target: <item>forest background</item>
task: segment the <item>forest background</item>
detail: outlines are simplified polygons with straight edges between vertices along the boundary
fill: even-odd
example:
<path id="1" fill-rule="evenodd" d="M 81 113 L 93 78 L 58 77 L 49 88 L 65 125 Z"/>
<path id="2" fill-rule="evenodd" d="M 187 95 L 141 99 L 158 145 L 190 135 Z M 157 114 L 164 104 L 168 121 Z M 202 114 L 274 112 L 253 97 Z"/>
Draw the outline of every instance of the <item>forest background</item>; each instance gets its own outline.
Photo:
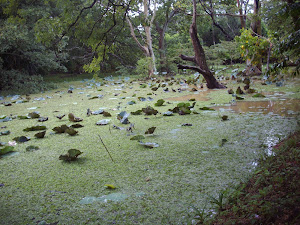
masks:
<path id="1" fill-rule="evenodd" d="M 291 0 L 257 0 L 253 1 L 233 0 L 202 0 L 194 1 L 178 0 L 125 0 L 120 1 L 104 0 L 43 0 L 39 1 L 31 0 L 0 0 L 0 90 L 22 93 L 30 93 L 42 91 L 51 88 L 51 84 L 43 82 L 43 76 L 51 74 L 64 73 L 72 74 L 87 73 L 93 73 L 95 78 L 107 74 L 117 74 L 127 76 L 133 74 L 140 74 L 150 77 L 157 74 L 176 74 L 178 66 L 188 59 L 181 56 L 193 55 L 194 51 L 189 31 L 193 16 L 193 6 L 197 6 L 196 16 L 197 33 L 210 69 L 213 73 L 221 65 L 230 65 L 236 63 L 243 63 L 257 67 L 262 71 L 261 64 L 267 64 L 264 72 L 267 76 L 277 74 L 278 70 L 288 66 L 296 66 L 295 72 L 299 71 L 299 5 L 299 1 Z M 188 64 L 188 68 L 194 67 Z"/>

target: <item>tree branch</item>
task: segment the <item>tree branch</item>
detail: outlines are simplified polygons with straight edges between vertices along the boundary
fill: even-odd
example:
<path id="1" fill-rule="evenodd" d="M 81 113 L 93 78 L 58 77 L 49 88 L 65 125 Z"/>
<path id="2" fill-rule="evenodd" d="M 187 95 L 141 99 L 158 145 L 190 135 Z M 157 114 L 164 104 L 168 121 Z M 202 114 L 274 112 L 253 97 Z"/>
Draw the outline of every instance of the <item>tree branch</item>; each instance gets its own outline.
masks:
<path id="1" fill-rule="evenodd" d="M 179 57 L 183 60 L 188 61 L 194 62 L 192 63 L 197 63 L 195 57 L 196 56 L 187 56 L 182 54 L 181 53 Z"/>
<path id="2" fill-rule="evenodd" d="M 90 38 L 93 32 L 96 25 L 97 24 L 101 21 L 103 17 L 107 12 L 109 8 L 109 3 L 108 3 L 106 8 L 104 12 L 100 17 L 94 24 L 88 36 L 88 40 Z"/>
<path id="3" fill-rule="evenodd" d="M 134 29 L 130 20 L 127 16 L 126 19 L 126 20 L 130 28 L 130 31 L 131 35 L 137 44 L 140 49 L 147 54 L 148 52 L 146 48 L 140 43 L 136 36 L 134 32 Z"/>
<path id="4" fill-rule="evenodd" d="M 198 66 L 184 65 L 178 64 L 177 67 L 179 69 L 190 69 L 198 72 L 202 74 L 204 73 L 208 73 L 207 72 L 203 70 L 199 67 Z"/>

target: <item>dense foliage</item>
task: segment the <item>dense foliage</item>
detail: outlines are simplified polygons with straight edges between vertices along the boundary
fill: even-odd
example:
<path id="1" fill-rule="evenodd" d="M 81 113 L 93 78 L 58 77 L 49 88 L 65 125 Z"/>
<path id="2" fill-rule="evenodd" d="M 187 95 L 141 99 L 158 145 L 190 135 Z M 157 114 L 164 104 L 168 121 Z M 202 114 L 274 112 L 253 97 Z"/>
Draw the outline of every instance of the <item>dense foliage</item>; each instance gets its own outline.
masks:
<path id="1" fill-rule="evenodd" d="M 115 72 L 129 74 L 136 68 L 136 73 L 141 73 L 141 65 L 144 59 L 150 56 L 145 53 L 153 51 L 152 62 L 146 64 L 155 68 L 160 72 L 177 73 L 176 64 L 181 63 L 180 54 L 191 55 L 193 51 L 189 34 L 189 28 L 191 21 L 191 13 L 193 6 L 190 1 L 183 0 L 161 1 L 145 1 L 141 0 L 127 1 L 85 1 L 81 0 L 73 1 L 52 0 L 46 1 L 18 0 L 0 0 L 0 46 L 1 90 L 17 90 L 26 83 L 26 92 L 40 91 L 45 89 L 45 85 L 36 85 L 42 82 L 42 76 L 51 73 L 65 72 L 74 73 L 90 72 L 98 75 L 103 72 Z M 219 0 L 198 1 L 197 18 L 198 34 L 201 42 L 205 49 L 207 59 L 210 66 L 240 62 L 251 60 L 254 65 L 260 62 L 267 62 L 270 57 L 275 64 L 271 71 L 276 74 L 280 68 L 289 65 L 299 66 L 299 2 L 278 0 L 274 1 L 266 0 L 257 1 L 262 7 L 257 9 L 260 13 L 253 11 L 253 5 L 247 1 Z M 261 21 L 262 36 L 257 36 L 251 30 L 250 24 L 254 21 Z M 128 21 L 130 21 L 133 30 L 131 30 Z M 240 28 L 245 28 L 241 34 Z M 146 76 L 148 71 L 143 70 Z"/>
<path id="2" fill-rule="evenodd" d="M 23 1 L 13 3 L 12 1 L 2 1 L 1 6 L 0 19 L 0 64 L 1 78 L 0 89 L 3 90 L 11 90 L 10 89 L 21 92 L 33 92 L 45 90 L 46 86 L 43 82 L 41 75 L 56 71 L 67 71 L 65 67 L 61 64 L 66 60 L 66 55 L 58 53 L 52 49 L 38 42 L 35 36 L 34 27 L 35 22 L 43 15 L 43 9 L 47 10 L 46 5 L 31 5 L 29 2 Z"/>

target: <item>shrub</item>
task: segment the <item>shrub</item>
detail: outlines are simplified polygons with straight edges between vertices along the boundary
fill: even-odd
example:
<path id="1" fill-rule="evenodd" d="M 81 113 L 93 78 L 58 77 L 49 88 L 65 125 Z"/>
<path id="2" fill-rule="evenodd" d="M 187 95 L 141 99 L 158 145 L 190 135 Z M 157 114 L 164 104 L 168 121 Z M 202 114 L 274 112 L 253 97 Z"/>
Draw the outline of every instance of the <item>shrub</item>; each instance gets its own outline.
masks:
<path id="1" fill-rule="evenodd" d="M 150 57 L 144 57 L 146 58 L 142 58 L 138 60 L 136 69 L 136 73 L 140 75 L 148 75 L 150 66 L 152 66 L 152 58 Z"/>
<path id="2" fill-rule="evenodd" d="M 24 71 L 14 70 L 3 70 L 5 71 L 1 71 L 0 78 L 1 76 L 0 89 L 0 90 L 4 92 L 8 92 L 16 94 L 24 94 L 35 93 L 55 88 L 55 85 L 52 83 L 45 83 L 42 76 L 40 75 L 30 75 Z"/>

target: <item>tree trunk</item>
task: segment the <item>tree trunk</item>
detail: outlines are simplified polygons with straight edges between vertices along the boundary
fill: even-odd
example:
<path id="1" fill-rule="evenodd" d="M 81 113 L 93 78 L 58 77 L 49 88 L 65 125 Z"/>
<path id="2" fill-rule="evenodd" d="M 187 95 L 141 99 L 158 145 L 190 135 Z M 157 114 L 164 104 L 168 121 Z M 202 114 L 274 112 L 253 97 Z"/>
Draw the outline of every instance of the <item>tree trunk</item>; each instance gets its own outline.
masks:
<path id="1" fill-rule="evenodd" d="M 243 14 L 242 7 L 240 3 L 240 0 L 237 0 L 237 4 L 239 12 L 241 25 L 242 26 L 240 27 L 245 29 L 246 28 L 246 24 Z"/>
<path id="2" fill-rule="evenodd" d="M 163 28 L 159 27 L 159 25 L 160 24 L 156 23 L 156 29 L 159 35 L 158 41 L 158 45 L 160 58 L 160 68 L 161 72 L 168 72 L 168 69 L 166 65 L 167 64 L 166 60 L 165 47 L 165 42 L 164 38 L 165 36 L 165 32 L 166 30 L 164 25 Z"/>
<path id="3" fill-rule="evenodd" d="M 154 3 L 154 12 L 152 17 L 150 21 L 149 18 L 149 5 L 147 0 L 145 0 L 143 1 L 144 7 L 144 18 L 146 22 L 144 26 L 146 38 L 144 45 L 141 44 L 137 38 L 134 31 L 134 28 L 129 18 L 127 17 L 126 16 L 126 20 L 130 28 L 131 35 L 138 46 L 143 52 L 145 56 L 145 57 L 149 57 L 152 58 L 152 62 L 150 66 L 149 64 L 149 77 L 151 77 L 156 71 L 155 60 L 155 56 L 153 50 L 152 42 L 151 29 L 155 17 L 156 9 L 156 0 Z"/>
<path id="4" fill-rule="evenodd" d="M 149 50 L 149 55 L 152 59 L 152 64 L 154 65 L 149 65 L 149 68 L 150 76 L 153 75 L 154 72 L 156 72 L 155 57 L 153 50 L 151 32 L 151 28 L 155 17 L 156 7 L 156 0 L 154 3 L 154 12 L 150 22 L 149 19 L 149 5 L 148 0 L 144 0 L 143 2 L 144 6 L 144 12 L 145 20 L 147 25 L 144 26 L 146 35 L 146 43 Z"/>
<path id="5" fill-rule="evenodd" d="M 259 0 L 254 0 L 254 9 L 253 13 L 254 17 L 251 23 L 251 28 L 254 33 L 254 35 L 258 35 L 261 36 L 262 34 L 261 22 L 260 13 L 261 4 Z M 260 59 L 258 64 L 256 66 L 261 72 L 262 70 L 262 59 Z"/>
<path id="6" fill-rule="evenodd" d="M 195 56 L 191 57 L 190 56 L 180 55 L 180 58 L 184 60 L 194 62 L 197 66 L 182 65 L 178 65 L 178 69 L 191 69 L 196 71 L 202 74 L 207 83 L 207 87 L 210 89 L 219 88 L 225 88 L 225 86 L 219 83 L 215 78 L 209 68 L 206 62 L 205 53 L 201 44 L 200 43 L 197 33 L 196 18 L 197 15 L 196 10 L 196 0 L 193 0 L 193 20 L 189 31 L 194 50 Z"/>
<path id="7" fill-rule="evenodd" d="M 165 21 L 162 27 L 161 28 L 159 24 L 156 20 L 155 27 L 156 25 L 156 31 L 158 32 L 159 36 L 158 40 L 158 44 L 160 59 L 160 66 L 161 64 L 160 70 L 163 72 L 170 72 L 170 68 L 167 65 L 167 61 L 165 45 L 165 35 L 168 25 L 171 20 L 178 12 L 178 10 L 173 10 L 169 15 L 169 9 L 167 9 L 165 19 Z"/>

